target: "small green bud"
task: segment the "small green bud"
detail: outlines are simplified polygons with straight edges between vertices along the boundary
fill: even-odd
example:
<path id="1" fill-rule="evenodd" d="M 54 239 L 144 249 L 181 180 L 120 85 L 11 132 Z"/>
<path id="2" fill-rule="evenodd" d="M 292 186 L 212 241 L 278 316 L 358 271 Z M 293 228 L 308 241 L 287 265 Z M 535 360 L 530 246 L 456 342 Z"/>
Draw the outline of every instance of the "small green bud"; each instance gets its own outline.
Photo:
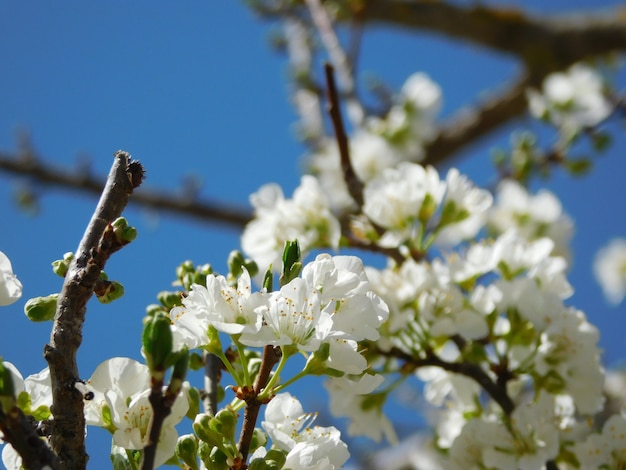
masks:
<path id="1" fill-rule="evenodd" d="M 224 447 L 223 438 L 221 434 L 210 427 L 211 422 L 214 418 L 208 414 L 203 413 L 197 415 L 192 425 L 195 435 L 200 439 L 208 444 L 212 447 Z"/>
<path id="2" fill-rule="evenodd" d="M 280 470 L 284 465 L 286 461 L 286 452 L 278 449 L 270 449 L 267 453 L 265 457 L 265 461 L 267 465 L 268 470 Z"/>
<path id="3" fill-rule="evenodd" d="M 292 241 L 286 241 L 282 256 L 283 268 L 280 280 L 280 284 L 281 286 L 285 285 L 298 276 L 302 269 L 301 254 L 299 244 L 297 240 Z"/>
<path id="4" fill-rule="evenodd" d="M 157 294 L 157 298 L 160 303 L 165 307 L 169 309 L 173 307 L 182 305 L 181 292 L 177 291 L 162 291 Z"/>
<path id="5" fill-rule="evenodd" d="M 236 428 L 237 427 L 238 417 L 237 413 L 229 409 L 220 410 L 211 422 L 211 427 L 215 429 L 219 427 L 222 436 L 231 441 L 234 441 Z M 219 421 L 219 426 L 216 426 L 216 421 Z"/>
<path id="6" fill-rule="evenodd" d="M 189 352 L 185 346 L 182 350 L 172 354 L 174 358 L 173 368 L 168 388 L 171 393 L 178 395 L 180 392 L 187 373 L 189 362 Z"/>
<path id="7" fill-rule="evenodd" d="M 172 352 L 173 344 L 173 339 L 170 324 L 170 319 L 166 316 L 162 314 L 158 314 L 153 317 L 148 318 L 145 324 L 142 338 L 142 342 L 148 365 L 153 377 L 162 380 L 164 375 L 168 358 Z"/>
<path id="8" fill-rule="evenodd" d="M 42 297 L 37 297 L 29 299 L 24 306 L 24 314 L 32 321 L 37 322 L 53 320 L 56 312 L 58 298 L 59 294 L 57 293 Z"/>
<path id="9" fill-rule="evenodd" d="M 176 446 L 176 454 L 191 470 L 198 470 L 197 452 L 199 446 L 198 441 L 193 434 L 187 434 L 179 437 Z"/>
<path id="10" fill-rule="evenodd" d="M 64 254 L 64 255 L 62 260 L 56 260 L 52 262 L 53 272 L 61 277 L 65 277 L 71 263 L 74 258 L 74 254 L 72 252 L 68 252 Z"/>
<path id="11" fill-rule="evenodd" d="M 122 284 L 117 281 L 100 280 L 96 285 L 94 292 L 99 302 L 105 304 L 109 303 L 120 298 L 124 295 L 124 288 Z"/>
<path id="12" fill-rule="evenodd" d="M 135 227 L 129 226 L 127 221 L 124 217 L 120 217 L 112 222 L 113 231 L 115 235 L 117 242 L 121 245 L 125 245 L 131 242 L 135 239 L 137 235 L 137 231 Z"/>

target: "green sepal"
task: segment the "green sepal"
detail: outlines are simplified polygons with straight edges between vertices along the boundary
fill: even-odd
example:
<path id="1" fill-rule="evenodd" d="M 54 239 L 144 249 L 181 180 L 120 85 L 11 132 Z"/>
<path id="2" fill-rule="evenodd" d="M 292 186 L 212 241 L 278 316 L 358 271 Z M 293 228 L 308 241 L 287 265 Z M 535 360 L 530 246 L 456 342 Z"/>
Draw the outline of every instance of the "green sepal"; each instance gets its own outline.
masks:
<path id="1" fill-rule="evenodd" d="M 207 351 L 220 357 L 223 355 L 221 340 L 217 329 L 211 325 L 208 326 L 207 333 L 208 341 L 204 348 Z"/>
<path id="2" fill-rule="evenodd" d="M 56 312 L 58 298 L 59 294 L 55 293 L 44 297 L 35 297 L 28 300 L 24 306 L 24 313 L 31 321 L 38 322 L 53 320 Z"/>
<path id="3" fill-rule="evenodd" d="M 200 413 L 200 403 L 201 401 L 199 391 L 194 387 L 190 387 L 187 392 L 187 397 L 189 405 L 186 415 L 190 420 L 194 420 L 196 416 Z"/>
<path id="4" fill-rule="evenodd" d="M 199 470 L 197 456 L 199 445 L 197 438 L 192 434 L 187 434 L 179 437 L 176 446 L 176 456 L 182 460 L 191 470 Z"/>
<path id="5" fill-rule="evenodd" d="M 266 468 L 269 470 L 278 470 L 282 469 L 285 464 L 286 460 L 286 452 L 278 449 L 270 449 L 267 453 L 264 459 L 266 464 Z"/>

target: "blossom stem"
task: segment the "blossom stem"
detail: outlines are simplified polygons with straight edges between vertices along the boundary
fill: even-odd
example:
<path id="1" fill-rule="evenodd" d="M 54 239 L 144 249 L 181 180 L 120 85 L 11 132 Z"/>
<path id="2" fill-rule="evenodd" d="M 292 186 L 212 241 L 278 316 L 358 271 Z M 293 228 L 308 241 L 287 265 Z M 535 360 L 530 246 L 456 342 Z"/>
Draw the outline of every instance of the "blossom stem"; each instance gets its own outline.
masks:
<path id="1" fill-rule="evenodd" d="M 283 350 L 278 364 L 274 373 L 269 380 L 258 396 L 257 399 L 262 401 L 272 396 L 274 391 L 274 387 L 276 383 L 280 376 L 280 373 L 284 367 L 289 357 L 291 357 L 291 354 L 287 353 Z"/>
<path id="2" fill-rule="evenodd" d="M 247 358 L 245 354 L 245 350 L 242 346 L 240 342 L 233 338 L 236 347 L 239 354 L 239 360 L 241 364 L 243 376 L 243 384 L 247 386 L 253 384 L 249 374 L 248 366 L 248 362 Z"/>

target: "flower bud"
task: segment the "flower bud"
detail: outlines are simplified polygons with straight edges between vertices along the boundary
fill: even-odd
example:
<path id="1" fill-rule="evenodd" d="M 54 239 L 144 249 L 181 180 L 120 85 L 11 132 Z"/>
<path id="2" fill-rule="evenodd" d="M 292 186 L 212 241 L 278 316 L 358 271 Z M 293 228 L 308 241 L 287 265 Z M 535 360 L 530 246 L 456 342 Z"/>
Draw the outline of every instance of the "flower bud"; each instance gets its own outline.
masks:
<path id="1" fill-rule="evenodd" d="M 223 447 L 223 437 L 219 432 L 211 428 L 210 424 L 214 418 L 208 414 L 204 413 L 197 415 L 192 425 L 195 435 L 200 439 L 208 444 L 212 447 Z"/>
<path id="2" fill-rule="evenodd" d="M 297 240 L 292 241 L 287 241 L 286 240 L 282 258 L 283 264 L 283 268 L 280 279 L 280 284 L 281 286 L 285 285 L 298 276 L 302 269 L 301 254 L 299 244 Z"/>
<path id="3" fill-rule="evenodd" d="M 187 434 L 179 437 L 176 446 L 176 456 L 182 460 L 191 470 L 197 470 L 198 468 L 197 454 L 198 448 L 198 442 L 196 438 L 193 434 Z"/>
<path id="4" fill-rule="evenodd" d="M 220 432 L 222 436 L 231 441 L 234 441 L 237 424 L 237 413 L 228 409 L 224 409 L 219 411 L 215 417 L 211 420 L 210 427 L 216 431 Z"/>
<path id="5" fill-rule="evenodd" d="M 142 340 L 143 346 L 146 356 L 147 363 L 153 377 L 163 379 L 164 374 L 168 357 L 172 353 L 173 343 L 173 339 L 170 324 L 170 319 L 161 313 L 149 318 L 144 326 Z"/>
<path id="6" fill-rule="evenodd" d="M 52 320 L 56 314 L 57 302 L 59 294 L 55 293 L 44 297 L 37 297 L 29 299 L 24 306 L 24 313 L 31 321 L 38 322 Z"/>
<path id="7" fill-rule="evenodd" d="M 169 309 L 173 307 L 182 305 L 181 297 L 181 293 L 177 291 L 162 291 L 157 294 L 157 298 L 160 303 L 165 307 Z"/>

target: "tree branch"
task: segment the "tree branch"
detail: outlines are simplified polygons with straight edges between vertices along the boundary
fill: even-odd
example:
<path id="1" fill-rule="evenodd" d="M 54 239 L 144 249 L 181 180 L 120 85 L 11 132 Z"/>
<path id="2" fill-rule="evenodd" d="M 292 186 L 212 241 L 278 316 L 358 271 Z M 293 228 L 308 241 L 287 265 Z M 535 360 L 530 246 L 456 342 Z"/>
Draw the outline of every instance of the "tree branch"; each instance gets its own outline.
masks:
<path id="1" fill-rule="evenodd" d="M 39 470 L 48 465 L 53 470 L 60 470 L 60 466 L 59 459 L 52 450 L 37 434 L 33 426 L 34 421 L 23 414 L 23 412 L 16 406 L 5 413 L 0 405 L 0 430 L 2 433 L 2 439 L 11 445 L 22 458 L 22 466 L 27 470 Z"/>
<path id="2" fill-rule="evenodd" d="M 75 387 L 76 382 L 80 380 L 76 359 L 77 351 L 82 341 L 82 328 L 85 318 L 87 302 L 92 295 L 94 286 L 111 253 L 121 248 L 114 235 L 110 225 L 122 212 L 128 201 L 128 197 L 141 182 L 143 177 L 143 168 L 137 161 L 130 161 L 129 153 L 118 151 L 99 202 L 68 270 L 58 301 L 50 342 L 44 349 L 44 356 L 49 364 L 53 399 L 51 409 L 54 419 L 52 428 L 51 443 L 53 449 L 59 457 L 63 469 L 86 469 L 88 457 L 84 445 L 85 421 L 83 409 L 83 396 Z"/>
<path id="3" fill-rule="evenodd" d="M 461 110 L 446 123 L 440 126 L 437 138 L 425 147 L 426 156 L 420 163 L 424 165 L 431 165 L 436 166 L 456 155 L 460 150 L 464 149 L 511 120 L 524 114 L 527 108 L 526 90 L 531 84 L 529 77 L 524 75 L 512 83 L 504 91 L 495 94 L 473 109 Z"/>
<path id="4" fill-rule="evenodd" d="M 398 26 L 441 34 L 519 57 L 534 71 L 545 73 L 565 68 L 573 63 L 626 48 L 626 17 L 615 12 L 604 14 L 563 14 L 550 18 L 540 18 L 532 16 L 518 8 L 486 6 L 481 4 L 467 7 L 441 1 L 421 0 L 368 0 L 363 11 L 357 11 L 369 23 L 381 23 L 391 26 Z"/>
<path id="5" fill-rule="evenodd" d="M 238 229 L 243 227 L 252 217 L 250 210 L 223 203 L 198 201 L 163 191 L 142 190 L 132 194 L 130 202 L 135 204 L 201 220 L 215 222 L 230 226 Z M 97 194 L 101 194 L 104 186 L 104 181 L 91 175 L 74 173 L 65 169 L 60 169 L 44 163 L 30 152 L 26 152 L 16 156 L 6 152 L 0 152 L 0 171 L 28 177 L 41 184 Z"/>

